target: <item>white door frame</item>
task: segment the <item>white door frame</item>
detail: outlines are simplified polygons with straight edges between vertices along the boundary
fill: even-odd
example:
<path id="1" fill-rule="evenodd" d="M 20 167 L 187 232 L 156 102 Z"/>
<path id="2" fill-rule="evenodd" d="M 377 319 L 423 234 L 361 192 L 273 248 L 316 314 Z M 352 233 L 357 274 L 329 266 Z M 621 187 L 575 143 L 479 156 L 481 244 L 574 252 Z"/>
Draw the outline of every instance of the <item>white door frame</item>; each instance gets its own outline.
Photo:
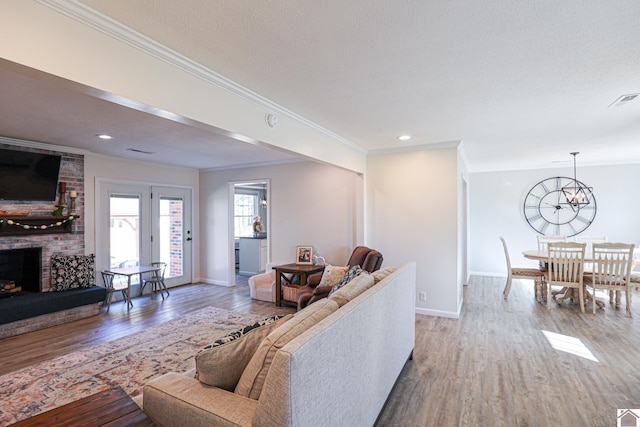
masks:
<path id="1" fill-rule="evenodd" d="M 95 224 L 96 272 L 110 268 L 110 244 L 109 233 L 110 205 L 109 200 L 111 194 L 119 194 L 138 195 L 147 203 L 141 203 L 140 221 L 141 235 L 148 238 L 141 238 L 140 259 L 140 264 L 148 264 L 153 261 L 153 251 L 150 237 L 152 233 L 151 192 L 154 185 L 146 182 L 121 181 L 117 180 L 96 178 L 95 217 Z M 167 190 L 173 188 L 190 193 L 189 200 L 185 202 L 185 230 L 189 230 L 193 238 L 193 202 L 192 198 L 193 188 L 187 187 L 162 185 L 157 187 Z M 191 283 L 193 279 L 193 258 L 192 241 L 187 242 L 189 247 L 188 259 L 185 252 L 185 273 L 188 264 L 188 276 L 184 275 L 183 283 Z M 189 236 L 185 234 L 185 239 Z"/>
<path id="2" fill-rule="evenodd" d="M 266 262 L 270 263 L 271 231 L 271 194 L 270 179 L 266 178 L 262 179 L 233 181 L 228 183 L 228 246 L 229 260 L 230 260 L 228 268 L 229 286 L 235 286 L 236 282 L 235 277 L 235 249 L 234 222 L 235 214 L 234 210 L 235 204 L 235 186 L 239 184 L 254 183 L 262 183 L 266 184 L 267 214 L 266 231 L 267 229 L 267 258 Z"/>

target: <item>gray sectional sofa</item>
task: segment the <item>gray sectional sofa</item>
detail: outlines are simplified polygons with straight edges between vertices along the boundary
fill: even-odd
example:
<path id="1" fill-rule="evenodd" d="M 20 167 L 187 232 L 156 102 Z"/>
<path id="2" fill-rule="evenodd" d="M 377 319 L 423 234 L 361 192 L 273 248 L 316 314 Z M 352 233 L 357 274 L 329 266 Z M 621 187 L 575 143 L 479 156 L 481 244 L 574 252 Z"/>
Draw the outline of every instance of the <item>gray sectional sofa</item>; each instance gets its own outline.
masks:
<path id="1" fill-rule="evenodd" d="M 169 373 L 148 383 L 143 391 L 143 409 L 158 426 L 369 426 L 373 425 L 403 367 L 412 354 L 415 341 L 415 310 L 416 268 L 414 263 L 408 263 L 397 269 L 388 267 L 372 274 L 360 275 L 326 299 L 314 303 L 289 318 L 281 320 L 260 344 L 245 368 L 235 390 L 208 385 L 195 378 L 193 373 Z"/>

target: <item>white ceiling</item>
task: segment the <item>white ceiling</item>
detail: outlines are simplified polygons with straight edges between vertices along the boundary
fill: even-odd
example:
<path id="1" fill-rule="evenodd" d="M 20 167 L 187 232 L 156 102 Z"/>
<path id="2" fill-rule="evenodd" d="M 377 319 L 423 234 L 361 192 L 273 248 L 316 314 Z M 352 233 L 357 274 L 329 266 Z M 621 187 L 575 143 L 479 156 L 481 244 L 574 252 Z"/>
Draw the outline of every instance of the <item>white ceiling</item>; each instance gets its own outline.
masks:
<path id="1" fill-rule="evenodd" d="M 640 98 L 623 107 L 607 107 L 623 94 L 640 93 L 640 3 L 636 0 L 579 0 L 391 1 L 245 0 L 241 1 L 179 0 L 79 0 L 83 3 L 338 135 L 369 150 L 463 141 L 471 171 L 548 167 L 572 160 L 568 152 L 580 151 L 579 164 L 640 163 Z M 0 63 L 0 135 L 79 147 L 112 155 L 123 155 L 123 147 L 159 152 L 153 159 L 204 168 L 292 159 L 293 155 L 230 139 L 224 132 L 197 124 L 163 119 L 153 114 L 100 100 L 72 84 Z M 105 132 L 121 132 L 124 138 L 112 141 L 116 154 L 85 135 L 97 133 L 89 124 L 102 124 Z M 414 137 L 403 144 L 395 138 L 405 132 Z M 146 159 L 145 155 L 128 152 L 132 157 Z M 42 93 L 52 95 L 43 101 Z"/>

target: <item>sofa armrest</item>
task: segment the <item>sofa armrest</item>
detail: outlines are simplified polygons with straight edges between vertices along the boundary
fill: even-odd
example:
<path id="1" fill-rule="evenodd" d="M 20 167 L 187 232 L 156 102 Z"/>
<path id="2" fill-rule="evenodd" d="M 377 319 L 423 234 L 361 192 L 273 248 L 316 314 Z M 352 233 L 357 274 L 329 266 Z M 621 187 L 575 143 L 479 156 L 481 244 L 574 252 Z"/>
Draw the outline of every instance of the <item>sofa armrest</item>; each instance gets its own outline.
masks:
<path id="1" fill-rule="evenodd" d="M 171 372 L 151 381 L 143 388 L 143 410 L 157 425 L 168 426 L 213 425 L 220 426 L 251 426 L 252 420 L 258 401 L 215 387 L 208 386 L 194 379 L 182 374 Z"/>

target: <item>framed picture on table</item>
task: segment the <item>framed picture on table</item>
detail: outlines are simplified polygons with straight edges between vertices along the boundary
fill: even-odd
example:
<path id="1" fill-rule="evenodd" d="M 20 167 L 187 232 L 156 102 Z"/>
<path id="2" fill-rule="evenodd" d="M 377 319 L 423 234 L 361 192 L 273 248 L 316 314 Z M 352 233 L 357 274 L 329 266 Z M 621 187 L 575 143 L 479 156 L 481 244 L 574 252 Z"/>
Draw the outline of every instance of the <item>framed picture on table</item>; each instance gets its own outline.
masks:
<path id="1" fill-rule="evenodd" d="M 301 265 L 313 265 L 313 250 L 312 246 L 297 246 L 296 251 L 296 264 Z"/>

